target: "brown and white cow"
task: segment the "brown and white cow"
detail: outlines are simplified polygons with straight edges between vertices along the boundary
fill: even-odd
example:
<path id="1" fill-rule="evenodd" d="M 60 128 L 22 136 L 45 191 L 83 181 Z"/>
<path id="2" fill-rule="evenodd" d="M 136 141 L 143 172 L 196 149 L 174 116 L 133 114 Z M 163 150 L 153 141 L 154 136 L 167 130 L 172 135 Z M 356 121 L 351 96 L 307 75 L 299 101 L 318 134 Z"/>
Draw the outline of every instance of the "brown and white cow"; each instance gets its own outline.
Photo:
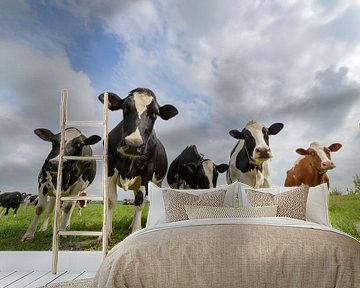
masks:
<path id="1" fill-rule="evenodd" d="M 77 200 L 76 202 L 76 206 L 78 209 L 78 215 L 81 216 L 82 216 L 81 211 L 82 209 L 87 207 L 87 205 L 89 202 L 89 200 Z M 79 192 L 78 196 L 86 196 L 88 195 L 86 191 L 83 191 Z"/>
<path id="2" fill-rule="evenodd" d="M 282 130 L 284 125 L 281 123 L 275 123 L 268 127 L 265 126 L 255 121 L 250 121 L 241 132 L 237 130 L 232 130 L 228 133 L 233 137 L 239 140 L 231 153 L 230 157 L 229 168 L 227 172 L 227 183 L 230 184 L 236 181 L 238 181 L 256 188 L 265 188 L 270 187 L 270 177 L 269 173 L 268 160 L 273 156 L 269 144 L 269 136 L 278 134 Z"/>
<path id="3" fill-rule="evenodd" d="M 296 152 L 301 155 L 296 161 L 294 165 L 291 169 L 287 171 L 287 176 L 285 182 L 285 186 L 298 186 L 302 184 L 309 185 L 311 188 L 326 182 L 329 188 L 329 179 L 326 172 L 336 167 L 334 163 L 331 159 L 330 153 L 338 151 L 342 146 L 340 143 L 334 143 L 327 147 L 322 145 L 317 142 L 313 142 L 308 149 L 300 148 L 296 149 Z"/>

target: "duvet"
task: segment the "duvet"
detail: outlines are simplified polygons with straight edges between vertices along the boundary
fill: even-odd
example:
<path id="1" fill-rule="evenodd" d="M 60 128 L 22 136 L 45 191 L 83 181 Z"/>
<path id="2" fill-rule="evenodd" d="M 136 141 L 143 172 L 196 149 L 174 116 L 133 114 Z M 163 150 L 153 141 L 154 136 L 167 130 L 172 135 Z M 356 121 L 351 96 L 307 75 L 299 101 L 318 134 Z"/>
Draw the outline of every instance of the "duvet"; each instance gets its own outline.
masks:
<path id="1" fill-rule="evenodd" d="M 112 249 L 97 272 L 92 287 L 220 287 L 224 288 L 231 287 L 336 287 L 341 288 L 360 287 L 360 243 L 355 239 L 337 230 L 314 223 L 282 217 L 265 217 L 261 218 L 240 218 L 189 220 L 159 225 L 152 228 L 146 228 L 131 235 Z"/>

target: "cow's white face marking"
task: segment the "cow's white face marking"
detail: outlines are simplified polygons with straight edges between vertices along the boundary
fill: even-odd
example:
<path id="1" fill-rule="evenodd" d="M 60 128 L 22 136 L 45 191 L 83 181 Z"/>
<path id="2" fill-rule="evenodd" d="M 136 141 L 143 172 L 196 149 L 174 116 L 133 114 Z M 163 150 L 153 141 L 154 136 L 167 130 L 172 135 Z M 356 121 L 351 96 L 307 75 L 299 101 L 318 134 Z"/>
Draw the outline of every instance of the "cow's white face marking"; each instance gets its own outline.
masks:
<path id="1" fill-rule="evenodd" d="M 310 144 L 310 148 L 312 148 L 316 153 L 319 157 L 321 161 L 322 162 L 331 161 L 326 154 L 324 150 L 324 146 L 318 143 L 319 142 L 315 142 Z"/>
<path id="2" fill-rule="evenodd" d="M 262 125 L 256 122 L 250 122 L 246 127 L 247 130 L 251 133 L 255 140 L 255 146 L 252 157 L 254 160 L 256 157 L 256 149 L 269 149 L 269 147 L 265 141 L 263 131 L 262 132 L 263 127 Z"/>
<path id="3" fill-rule="evenodd" d="M 210 188 L 214 188 L 213 181 L 214 165 L 212 161 L 210 160 L 206 160 L 202 162 L 202 164 L 206 177 L 207 178 L 209 182 L 209 186 Z"/>
<path id="4" fill-rule="evenodd" d="M 148 105 L 153 101 L 153 97 L 148 95 L 145 93 L 141 93 L 135 92 L 133 95 L 135 103 L 136 111 L 137 109 L 138 117 L 140 118 L 142 114 L 146 111 Z"/>
<path id="5" fill-rule="evenodd" d="M 138 126 L 135 131 L 131 134 L 124 138 L 127 140 L 131 141 L 132 143 L 141 145 L 143 142 Z"/>
<path id="6" fill-rule="evenodd" d="M 70 128 L 65 131 L 65 140 L 66 142 L 71 140 L 81 135 L 82 135 L 80 131 L 75 128 Z"/>

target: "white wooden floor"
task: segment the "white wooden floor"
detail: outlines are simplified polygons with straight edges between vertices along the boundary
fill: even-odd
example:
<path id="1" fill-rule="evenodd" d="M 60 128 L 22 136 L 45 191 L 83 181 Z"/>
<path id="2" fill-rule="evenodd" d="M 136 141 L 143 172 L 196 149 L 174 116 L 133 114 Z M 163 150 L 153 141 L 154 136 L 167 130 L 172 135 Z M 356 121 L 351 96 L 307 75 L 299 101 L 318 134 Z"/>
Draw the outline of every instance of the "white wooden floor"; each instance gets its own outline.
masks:
<path id="1" fill-rule="evenodd" d="M 102 261 L 102 253 L 99 251 L 88 252 L 84 251 L 78 251 L 74 252 L 68 251 L 59 251 L 58 271 L 57 274 L 52 274 L 51 270 L 52 260 L 52 255 L 50 251 L 43 251 L 39 252 L 31 251 L 24 252 L 8 251 L 0 251 L 0 288 L 18 288 L 27 287 L 27 288 L 44 286 L 55 283 L 69 281 L 79 279 L 86 279 L 94 277 Z"/>
<path id="2" fill-rule="evenodd" d="M 49 271 L 13 271 L 0 271 L 0 288 L 20 288 L 24 287 L 31 288 L 43 286 L 56 283 L 61 282 L 69 281 L 77 279 L 84 279 L 93 278 L 96 272 L 94 271 L 90 272 L 86 271 L 60 271 L 59 270 L 57 274 L 53 274 Z"/>

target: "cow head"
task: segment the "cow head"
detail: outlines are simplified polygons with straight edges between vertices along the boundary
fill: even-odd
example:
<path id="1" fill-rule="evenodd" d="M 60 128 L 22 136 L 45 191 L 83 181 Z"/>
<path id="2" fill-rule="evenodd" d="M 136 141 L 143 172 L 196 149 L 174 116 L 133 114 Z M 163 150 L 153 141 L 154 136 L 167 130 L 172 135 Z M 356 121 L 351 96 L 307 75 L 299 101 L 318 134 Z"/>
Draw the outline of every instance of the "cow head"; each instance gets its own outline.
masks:
<path id="1" fill-rule="evenodd" d="M 89 200 L 77 200 L 77 202 L 76 202 L 78 206 L 78 207 L 82 208 L 86 208 L 88 203 L 89 203 Z M 86 196 L 88 195 L 86 191 L 82 191 L 78 193 L 78 196 Z"/>
<path id="2" fill-rule="evenodd" d="M 300 148 L 296 149 L 297 153 L 303 156 L 308 156 L 311 160 L 311 164 L 320 174 L 324 173 L 329 170 L 335 168 L 336 166 L 332 160 L 331 161 L 331 157 L 330 153 L 338 151 L 342 146 L 340 143 L 334 143 L 327 147 L 322 145 L 317 142 L 313 142 L 315 143 L 311 143 L 310 147 L 308 149 Z"/>
<path id="3" fill-rule="evenodd" d="M 88 145 L 92 145 L 98 143 L 101 139 L 101 137 L 94 135 L 87 137 L 82 134 L 78 129 L 74 128 L 67 128 L 65 132 L 65 155 L 70 156 L 81 156 L 84 150 L 89 149 Z M 49 154 L 45 162 L 43 169 L 52 173 L 57 173 L 57 168 L 58 166 L 57 161 L 50 161 L 59 155 L 60 151 L 60 133 L 54 135 L 50 130 L 42 128 L 38 129 L 34 130 L 34 133 L 43 140 L 52 143 L 52 149 Z M 73 165 L 76 161 L 65 161 L 64 167 Z M 72 167 L 66 167 L 70 169 Z"/>
<path id="4" fill-rule="evenodd" d="M 207 189 L 216 187 L 218 175 L 219 173 L 223 173 L 228 170 L 229 165 L 225 164 L 216 165 L 212 160 L 208 159 L 204 159 L 204 155 L 198 152 L 196 145 L 190 145 L 184 149 L 179 157 L 179 179 L 185 182 L 186 186 L 190 188 L 197 189 Z"/>
<path id="5" fill-rule="evenodd" d="M 126 98 L 122 99 L 117 95 L 113 93 L 108 93 L 108 108 L 112 111 L 123 109 L 123 120 L 122 120 L 120 145 L 117 150 L 122 154 L 131 157 L 138 157 L 147 153 L 148 149 L 148 142 L 153 131 L 154 124 L 158 116 L 165 120 L 167 120 L 177 115 L 178 111 L 174 106 L 168 105 L 160 106 L 157 101 L 155 95 L 151 90 L 143 88 L 139 88 L 132 90 Z M 104 104 L 104 94 L 100 94 L 99 99 Z"/>
<path id="6" fill-rule="evenodd" d="M 282 129 L 284 125 L 281 123 L 274 123 L 268 128 L 263 125 L 259 123 L 251 120 L 241 132 L 237 130 L 232 130 L 228 133 L 236 139 L 243 140 L 244 142 L 243 146 L 248 157 L 250 162 L 255 165 L 259 165 L 272 157 L 272 153 L 269 144 L 269 136 L 278 134 Z"/>

